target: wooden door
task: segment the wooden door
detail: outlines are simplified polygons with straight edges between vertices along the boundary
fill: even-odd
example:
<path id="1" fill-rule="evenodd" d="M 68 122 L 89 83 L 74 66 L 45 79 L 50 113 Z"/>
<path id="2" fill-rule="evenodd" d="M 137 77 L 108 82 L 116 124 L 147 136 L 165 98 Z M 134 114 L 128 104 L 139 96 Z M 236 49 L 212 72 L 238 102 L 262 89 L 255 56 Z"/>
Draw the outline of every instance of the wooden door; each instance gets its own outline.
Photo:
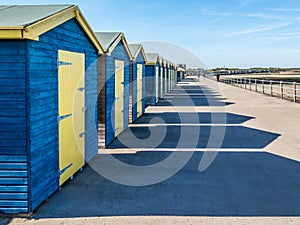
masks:
<path id="1" fill-rule="evenodd" d="M 155 96 L 156 94 L 155 98 L 155 102 L 157 103 L 159 99 L 159 79 L 158 75 L 159 76 L 158 72 L 158 68 L 156 65 L 155 69 L 156 67 L 155 72 Z"/>
<path id="2" fill-rule="evenodd" d="M 62 184 L 81 168 L 84 164 L 85 144 L 85 67 L 85 56 L 84 54 L 59 50 L 58 53 L 58 108 L 59 146 L 59 154 L 60 184 Z"/>
<path id="3" fill-rule="evenodd" d="M 124 61 L 119 60 L 115 60 L 115 94 L 114 113 L 114 123 L 115 137 L 119 135 L 122 132 L 124 128 Z"/>
<path id="4" fill-rule="evenodd" d="M 143 72 L 143 68 L 142 64 L 137 64 L 137 118 L 139 118 L 143 113 L 142 103 L 143 99 L 143 78 L 142 76 Z"/>

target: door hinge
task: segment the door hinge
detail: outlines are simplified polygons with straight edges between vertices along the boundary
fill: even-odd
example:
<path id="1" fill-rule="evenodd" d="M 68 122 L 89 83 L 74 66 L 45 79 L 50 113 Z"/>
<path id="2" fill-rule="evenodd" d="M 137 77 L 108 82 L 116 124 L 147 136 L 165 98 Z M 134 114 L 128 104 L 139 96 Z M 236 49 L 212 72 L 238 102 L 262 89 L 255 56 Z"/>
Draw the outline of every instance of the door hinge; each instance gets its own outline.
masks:
<path id="1" fill-rule="evenodd" d="M 58 123 L 63 120 L 73 115 L 71 114 L 66 114 L 68 115 L 58 116 L 57 117 L 57 121 Z"/>
<path id="2" fill-rule="evenodd" d="M 71 164 L 70 164 L 61 170 L 59 172 L 60 176 L 62 174 L 70 168 L 73 164 L 72 162 Z"/>
<path id="3" fill-rule="evenodd" d="M 61 66 L 72 65 L 72 63 L 70 62 L 66 62 L 60 61 L 58 58 L 57 63 L 57 67 Z"/>
<path id="4" fill-rule="evenodd" d="M 83 91 L 85 90 L 85 87 L 79 87 L 77 90 L 82 92 Z"/>
<path id="5" fill-rule="evenodd" d="M 79 134 L 79 137 L 82 138 L 86 133 L 87 132 L 83 132 Z"/>
<path id="6" fill-rule="evenodd" d="M 88 111 L 88 107 L 83 107 L 82 110 L 82 112 L 84 112 Z"/>

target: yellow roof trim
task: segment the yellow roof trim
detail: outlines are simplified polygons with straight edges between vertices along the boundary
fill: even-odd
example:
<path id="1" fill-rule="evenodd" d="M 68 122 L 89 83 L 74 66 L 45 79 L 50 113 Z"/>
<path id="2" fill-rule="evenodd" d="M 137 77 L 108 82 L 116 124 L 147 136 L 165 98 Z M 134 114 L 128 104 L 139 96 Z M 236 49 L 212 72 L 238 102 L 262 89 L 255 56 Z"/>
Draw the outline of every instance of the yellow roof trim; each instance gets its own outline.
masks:
<path id="1" fill-rule="evenodd" d="M 75 17 L 75 11 L 77 7 L 73 6 L 65 10 L 53 15 L 46 18 L 24 28 L 23 37 L 25 39 L 31 39 L 37 37 L 46 32 L 58 26 L 71 19 Z"/>
<path id="2" fill-rule="evenodd" d="M 141 51 L 143 57 L 145 61 L 145 63 L 149 62 L 147 61 L 147 57 L 142 44 L 139 44 L 139 47 L 135 55 L 134 56 L 132 55 L 133 58 L 131 59 L 135 61 Z"/>
<path id="3" fill-rule="evenodd" d="M 97 49 L 98 50 L 98 54 L 103 54 L 104 52 L 104 50 L 94 33 L 88 24 L 86 20 L 81 12 L 77 6 L 76 17 L 76 18 L 79 23 L 82 27 L 86 34 Z"/>
<path id="4" fill-rule="evenodd" d="M 23 38 L 23 34 L 22 29 L 2 29 L 2 26 L 0 29 L 0 39 L 21 39 Z"/>
<path id="5" fill-rule="evenodd" d="M 19 30 L 25 28 L 22 26 L 0 26 L 0 29 L 3 30 Z"/>
<path id="6" fill-rule="evenodd" d="M 124 45 L 126 51 L 131 61 L 132 59 L 133 61 L 133 57 L 129 48 L 127 42 L 125 38 L 124 33 L 121 32 L 119 36 L 115 39 L 114 43 L 109 47 L 108 51 L 108 55 L 110 55 L 110 54 L 116 47 L 120 41 L 122 41 Z"/>
<path id="7" fill-rule="evenodd" d="M 97 50 L 98 50 L 98 54 L 102 54 L 104 51 L 102 47 L 95 36 L 92 30 L 84 18 L 82 14 L 77 6 L 73 6 L 69 8 L 30 25 L 25 27 L 21 26 L 11 27 L 0 27 L 0 39 L 21 39 L 38 40 L 39 36 L 48 31 L 58 26 L 71 19 L 76 18 L 76 19 L 82 28 Z"/>
<path id="8" fill-rule="evenodd" d="M 152 66 L 157 64 L 154 62 L 146 62 L 147 67 L 148 66 Z"/>
<path id="9" fill-rule="evenodd" d="M 141 45 L 140 49 L 141 48 L 140 52 L 141 51 L 146 63 L 147 63 L 147 59 L 146 54 L 142 45 Z"/>

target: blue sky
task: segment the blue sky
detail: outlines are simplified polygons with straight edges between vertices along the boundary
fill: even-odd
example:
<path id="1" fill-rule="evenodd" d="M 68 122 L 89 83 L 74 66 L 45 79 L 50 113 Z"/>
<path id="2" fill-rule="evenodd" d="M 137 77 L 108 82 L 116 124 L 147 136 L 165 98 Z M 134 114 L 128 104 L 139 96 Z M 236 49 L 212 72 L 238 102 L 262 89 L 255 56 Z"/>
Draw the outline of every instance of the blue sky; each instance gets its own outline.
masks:
<path id="1" fill-rule="evenodd" d="M 38 4 L 61 4 L 66 3 L 79 5 L 90 24 L 95 31 L 124 31 L 128 42 L 158 41 L 171 43 L 187 50 L 200 58 L 207 67 L 252 67 L 256 66 L 269 67 L 300 67 L 300 0 L 273 1 L 265 0 L 224 0 L 220 1 L 202 0 L 187 0 L 183 1 L 175 0 L 154 0 L 150 1 L 130 0 L 96 0 L 92 1 L 82 0 L 67 1 L 57 0 L 40 0 Z M 0 4 L 36 4 L 34 0 L 0 0 Z M 181 55 L 178 49 L 169 53 Z M 196 63 L 190 63 L 190 66 L 197 66 Z M 189 57 L 184 59 L 189 61 Z"/>

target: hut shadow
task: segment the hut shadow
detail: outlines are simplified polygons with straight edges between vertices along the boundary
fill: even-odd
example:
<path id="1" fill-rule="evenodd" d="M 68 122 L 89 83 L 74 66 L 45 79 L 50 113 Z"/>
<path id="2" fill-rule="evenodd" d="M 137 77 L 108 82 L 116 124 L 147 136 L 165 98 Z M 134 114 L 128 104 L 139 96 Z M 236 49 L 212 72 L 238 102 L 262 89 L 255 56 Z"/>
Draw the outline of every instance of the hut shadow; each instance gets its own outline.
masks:
<path id="1" fill-rule="evenodd" d="M 124 149 L 124 154 L 113 154 L 113 158 L 128 165 L 143 167 L 161 162 L 172 154 L 177 154 L 179 158 L 191 155 L 190 160 L 182 166 L 181 170 L 168 179 L 152 185 L 136 187 L 123 185 L 105 178 L 101 174 L 100 165 L 110 165 L 111 155 L 98 155 L 85 167 L 84 171 L 76 175 L 74 180 L 66 182 L 61 191 L 56 192 L 47 203 L 41 206 L 33 218 L 66 218 L 108 216 L 244 216 L 300 216 L 299 204 L 300 200 L 300 164 L 295 161 L 264 152 L 258 152 L 277 138 L 278 134 L 243 126 L 242 124 L 254 117 L 227 113 L 155 113 L 145 115 L 139 119 L 135 125 L 125 130 L 109 147 L 107 151 L 114 149 Z M 203 151 L 193 152 L 194 148 L 206 148 L 213 127 L 225 131 L 219 152 L 211 165 L 204 172 L 199 172 L 199 163 L 205 153 Z M 194 147 L 188 140 L 180 145 L 187 151 L 169 151 L 176 149 L 182 129 L 186 129 L 194 135 L 197 128 L 201 128 L 196 134 L 199 139 Z M 145 140 L 143 146 L 138 146 L 134 140 L 131 144 L 137 148 L 141 147 L 150 149 L 154 151 L 142 151 L 134 154 L 126 154 L 127 147 L 120 140 L 130 140 L 132 135 L 141 140 Z M 152 132 L 157 133 L 166 128 L 166 135 L 160 144 L 154 148 L 152 143 L 147 141 Z M 158 177 L 171 167 L 176 165 L 162 166 L 152 172 Z M 124 169 L 121 173 L 136 182 L 139 178 L 132 175 L 132 168 Z M 225 152 L 221 151 L 231 148 L 237 151 Z M 158 147 L 167 150 L 161 151 L 154 150 Z M 252 148 L 252 152 L 243 151 L 248 148 Z M 187 119 L 182 122 L 182 116 Z M 167 124 L 160 124 L 163 120 Z"/>
<path id="2" fill-rule="evenodd" d="M 198 216 L 300 216 L 299 204 L 300 198 L 299 185 L 300 163 L 267 153 L 242 152 L 234 153 L 230 152 L 226 153 L 220 152 L 215 160 L 209 168 L 203 172 L 199 172 L 198 168 L 203 152 L 196 152 L 185 166 L 171 178 L 160 183 L 142 187 L 126 186 L 111 181 L 104 178 L 90 166 L 86 167 L 83 172 L 77 175 L 76 179 L 67 183 L 62 190 L 54 194 L 48 203 L 43 205 L 34 216 L 34 219 L 45 218 L 55 218 L 109 216 Z M 147 165 L 167 157 L 169 153 L 165 152 L 140 152 L 135 155 L 119 155 L 118 158 L 132 165 Z M 104 162 L 107 156 L 103 155 L 93 159 L 92 166 Z M 163 172 L 165 168 L 155 173 Z M 179 154 L 188 154 L 186 151 Z"/>

